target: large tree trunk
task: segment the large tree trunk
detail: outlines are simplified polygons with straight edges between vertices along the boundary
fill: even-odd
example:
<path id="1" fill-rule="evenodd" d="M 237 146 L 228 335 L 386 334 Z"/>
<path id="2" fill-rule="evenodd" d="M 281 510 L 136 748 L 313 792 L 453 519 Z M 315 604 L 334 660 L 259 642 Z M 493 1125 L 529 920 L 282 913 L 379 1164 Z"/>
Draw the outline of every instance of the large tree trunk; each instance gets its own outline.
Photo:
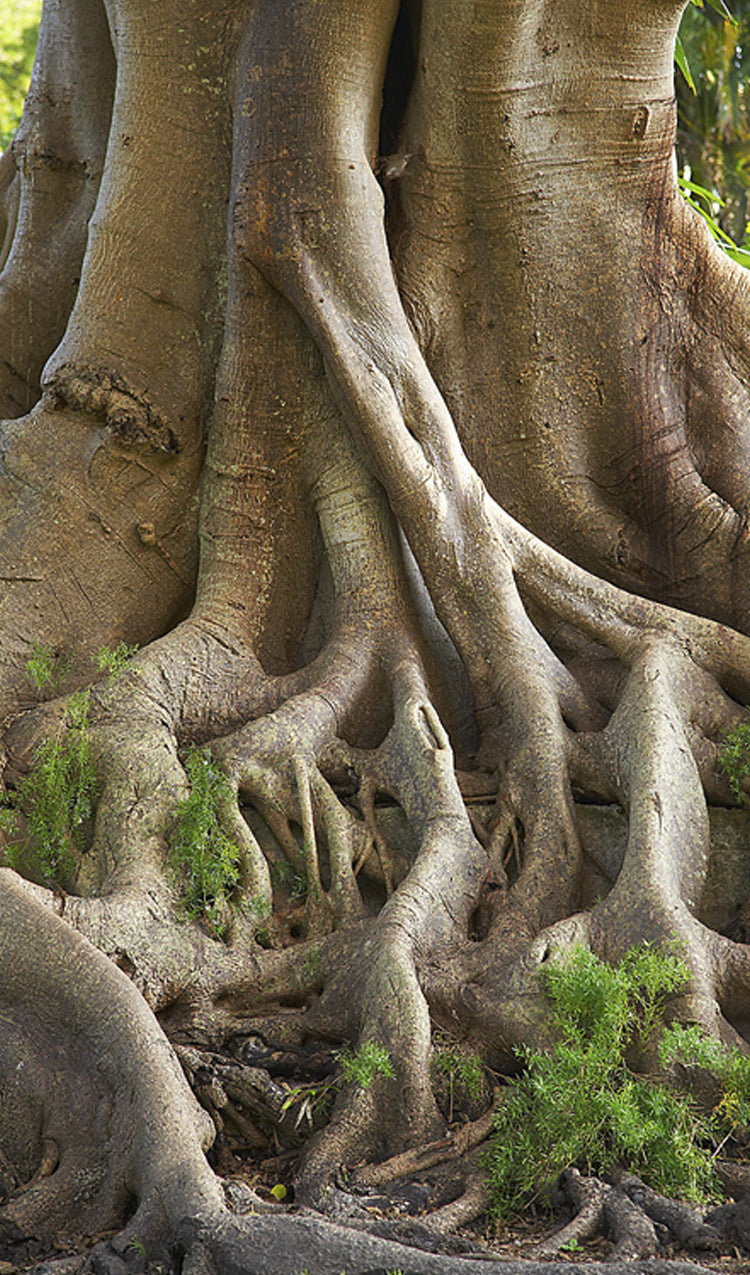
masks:
<path id="1" fill-rule="evenodd" d="M 750 679 L 747 543 L 750 285 L 678 196 L 674 166 L 673 51 L 681 0 L 424 0 L 236 1 L 48 0 L 25 120 L 0 173 L 7 226 L 0 289 L 2 404 L 0 675 L 6 784 L 33 832 L 33 777 L 46 741 L 86 740 L 97 773 L 97 816 L 63 881 L 51 882 L 40 845 L 11 832 L 0 877 L 1 1032 L 8 1063 L 0 1100 L 0 1228 L 8 1243 L 117 1230 L 90 1269 L 116 1271 L 141 1242 L 167 1249 L 186 1271 L 288 1271 L 287 1243 L 300 1270 L 448 1269 L 444 1262 L 299 1215 L 233 1219 L 203 1154 L 213 1128 L 183 1080 L 162 1028 L 225 1143 L 232 1129 L 259 1151 L 300 1141 L 299 1127 L 258 1041 L 274 1041 L 276 1056 L 373 1046 L 390 1058 L 371 1085 L 345 1084 L 301 1155 L 295 1198 L 363 1227 L 367 1216 L 340 1187 L 341 1167 L 422 1164 L 423 1146 L 448 1146 L 466 1193 L 407 1237 L 424 1244 L 483 1208 L 472 1147 L 490 1125 L 448 1139 L 431 1067 L 436 1028 L 470 1042 L 490 1068 L 513 1070 L 517 1046 L 546 1041 L 548 1007 L 537 972 L 581 942 L 611 961 L 639 942 L 682 943 L 691 979 L 672 1014 L 742 1048 L 748 1019 L 747 875 L 731 856 L 711 862 L 707 802 L 736 803 L 719 763 L 724 732 L 747 719 Z M 206 745 L 226 778 L 217 813 L 241 860 L 231 908 L 214 897 L 209 918 L 185 918 L 168 854 L 189 745 Z M 594 889 L 573 795 L 622 805 L 629 827 L 605 888 Z M 123 641 L 142 647 L 119 675 L 94 682 L 85 705 L 69 696 L 94 680 L 97 652 Z M 28 673 L 41 654 L 57 663 L 49 699 Z M 403 812 L 397 839 L 382 799 Z M 70 1121 L 71 1093 L 83 1094 L 84 1115 Z M 721 878 L 721 907 L 705 882 Z"/>

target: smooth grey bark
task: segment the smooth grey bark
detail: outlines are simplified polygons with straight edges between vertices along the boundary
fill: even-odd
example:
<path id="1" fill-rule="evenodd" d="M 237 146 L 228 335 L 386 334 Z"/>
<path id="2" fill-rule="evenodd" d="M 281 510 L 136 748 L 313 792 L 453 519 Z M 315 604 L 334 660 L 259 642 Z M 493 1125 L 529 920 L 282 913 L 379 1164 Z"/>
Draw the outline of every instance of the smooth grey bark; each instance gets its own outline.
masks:
<path id="1" fill-rule="evenodd" d="M 748 284 L 678 197 L 673 166 L 672 48 L 682 3 L 422 0 L 421 4 L 257 0 L 244 4 L 80 0 L 67 16 L 49 3 L 33 92 L 15 148 L 19 172 L 0 174 L 7 207 L 6 266 L 0 280 L 0 324 L 25 306 L 23 380 L 43 390 L 29 414 L 4 424 L 0 449 L 0 690 L 7 786 L 34 767 L 40 740 L 64 736 L 67 694 L 92 680 L 92 655 L 121 639 L 143 646 L 122 674 L 92 685 L 87 733 L 99 780 L 98 810 L 72 895 L 2 870 L 2 968 L 24 935 L 23 958 L 1 993 L 9 1056 L 35 1058 L 30 1090 L 3 1110 L 0 1130 L 20 1164 L 0 1206 L 0 1224 L 11 1239 L 74 1225 L 81 1200 L 100 1226 L 124 1226 L 100 1261 L 114 1270 L 143 1231 L 185 1258 L 184 1270 L 247 1269 L 248 1252 L 269 1241 L 258 1272 L 277 1270 L 287 1235 L 320 1271 L 382 1260 L 377 1244 L 299 1217 L 233 1221 L 203 1156 L 206 1128 L 152 1014 L 158 1014 L 218 1129 L 233 1118 L 262 1146 L 264 1117 L 285 1126 L 272 1073 L 235 1057 L 237 1094 L 226 1093 L 210 1059 L 253 1036 L 287 1031 L 292 1046 L 380 1045 L 393 1065 L 367 1089 L 346 1085 L 306 1147 L 296 1180 L 297 1200 L 336 1213 L 340 1167 L 383 1162 L 441 1141 L 446 1123 L 430 1070 L 438 1031 L 451 1031 L 497 1070 L 512 1069 L 517 1045 L 546 1039 L 548 1008 L 538 970 L 583 943 L 611 961 L 639 942 L 683 942 L 691 980 L 671 1012 L 745 1048 L 748 1014 L 747 871 L 723 849 L 710 856 L 708 802 L 733 803 L 719 760 L 725 731 L 747 721 L 750 669 L 744 565 L 747 491 Z M 240 850 L 241 878 L 224 936 L 182 916 L 166 848 L 186 784 L 183 749 L 206 744 L 229 782 L 218 813 Z M 59 235 L 83 259 L 75 291 L 62 279 L 45 322 L 37 321 L 35 263 Z M 576 796 L 620 805 L 628 835 L 608 841 L 595 887 Z M 63 1029 L 71 1038 L 66 1086 L 80 1074 L 90 1103 L 80 1131 L 61 1121 L 49 1096 Z M 475 1163 L 467 1151 L 460 1198 L 434 1211 L 434 1235 L 481 1210 Z M 38 643 L 59 658 L 61 698 L 39 704 L 26 665 Z M 35 180 L 35 141 L 55 125 L 54 190 Z M 70 44 L 70 110 L 48 115 L 59 81 L 58 31 Z M 382 95 L 401 116 L 394 155 L 378 155 Z M 384 796 L 401 809 L 410 839 L 397 845 L 378 809 Z M 163 1160 L 169 1125 L 179 1131 L 180 1171 Z M 85 1159 L 100 1155 L 97 1193 L 88 1193 Z M 411 1249 L 413 1270 L 444 1269 Z"/>

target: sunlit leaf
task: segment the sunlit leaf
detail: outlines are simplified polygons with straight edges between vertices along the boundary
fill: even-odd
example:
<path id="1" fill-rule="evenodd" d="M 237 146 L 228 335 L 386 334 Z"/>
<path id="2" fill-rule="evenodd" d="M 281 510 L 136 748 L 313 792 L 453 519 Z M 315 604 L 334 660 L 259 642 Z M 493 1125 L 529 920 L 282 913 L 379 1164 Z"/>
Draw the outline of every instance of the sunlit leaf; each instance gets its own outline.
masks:
<path id="1" fill-rule="evenodd" d="M 729 258 L 738 264 L 746 268 L 750 268 L 750 251 L 741 248 L 725 246 L 724 250 Z"/>
<path id="2" fill-rule="evenodd" d="M 716 204 L 720 207 L 725 207 L 725 202 L 716 192 L 708 190 L 707 188 L 684 178 L 678 178 L 678 183 L 680 188 L 683 192 L 687 191 L 700 196 L 706 200 L 709 204 Z"/>
<path id="3" fill-rule="evenodd" d="M 715 193 L 700 185 L 683 178 L 678 178 L 678 184 L 685 202 L 701 216 L 715 241 L 720 245 L 730 259 L 745 267 L 750 267 L 750 251 L 738 247 L 707 209 L 706 204 L 724 206 L 724 202 Z"/>
<path id="4" fill-rule="evenodd" d="M 729 21 L 735 22 L 735 19 L 730 10 L 724 2 L 724 0 L 706 0 L 707 4 L 718 13 Z"/>
<path id="5" fill-rule="evenodd" d="M 675 60 L 685 79 L 694 94 L 696 93 L 696 87 L 687 59 L 681 39 L 678 34 L 676 39 L 675 52 Z M 693 0 L 694 4 L 697 1 Z"/>

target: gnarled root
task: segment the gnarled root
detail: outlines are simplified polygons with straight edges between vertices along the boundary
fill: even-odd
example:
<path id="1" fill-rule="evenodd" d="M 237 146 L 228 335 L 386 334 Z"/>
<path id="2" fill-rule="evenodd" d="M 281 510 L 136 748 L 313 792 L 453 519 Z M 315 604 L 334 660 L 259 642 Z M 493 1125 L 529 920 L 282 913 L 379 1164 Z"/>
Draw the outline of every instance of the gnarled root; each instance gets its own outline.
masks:
<path id="1" fill-rule="evenodd" d="M 614 1260 L 632 1261 L 655 1255 L 666 1241 L 676 1241 L 680 1248 L 695 1251 L 710 1251 L 720 1247 L 723 1238 L 718 1228 L 703 1219 L 697 1209 L 666 1198 L 651 1190 L 636 1178 L 624 1176 L 615 1184 L 584 1176 L 572 1167 L 561 1175 L 555 1190 L 555 1204 L 572 1206 L 576 1214 L 568 1224 L 531 1249 L 530 1257 L 549 1258 L 598 1235 L 606 1235 L 614 1245 L 612 1256 Z"/>
<path id="2" fill-rule="evenodd" d="M 11 1014 L 11 1038 L 32 1061 L 29 1093 L 24 1079 L 25 1063 L 8 1077 L 17 1093 L 3 1108 L 3 1145 L 18 1159 L 18 1183 L 0 1206 L 0 1230 L 7 1239 L 28 1236 L 51 1240 L 79 1225 L 83 1234 L 118 1226 L 128 1206 L 133 1214 L 128 1234 L 159 1238 L 165 1215 L 180 1216 L 187 1210 L 214 1211 L 221 1206 L 221 1192 L 202 1155 L 212 1138 L 212 1126 L 194 1100 L 169 1046 L 136 988 L 111 962 L 63 922 L 44 909 L 12 873 L 0 871 L 0 952 L 4 971 L 3 1005 Z M 34 1042 L 31 1049 L 18 1041 L 28 1033 Z M 63 1098 L 67 1087 L 71 1105 L 67 1112 Z M 56 1146 L 56 1161 L 48 1155 L 51 1143 Z M 57 1044 L 50 1045 L 49 1024 Z"/>

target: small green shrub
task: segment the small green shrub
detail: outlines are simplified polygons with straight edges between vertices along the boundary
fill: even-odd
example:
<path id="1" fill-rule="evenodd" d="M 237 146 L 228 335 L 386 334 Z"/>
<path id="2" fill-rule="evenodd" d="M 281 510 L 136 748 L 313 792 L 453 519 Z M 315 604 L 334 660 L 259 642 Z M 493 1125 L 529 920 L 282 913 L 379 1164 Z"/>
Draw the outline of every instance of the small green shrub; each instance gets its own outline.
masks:
<path id="1" fill-rule="evenodd" d="M 138 645 L 129 645 L 121 640 L 113 650 L 105 646 L 98 650 L 96 657 L 96 665 L 100 672 L 108 674 L 111 679 L 116 678 L 125 668 L 138 650 Z"/>
<path id="2" fill-rule="evenodd" d="M 456 1046 L 447 1046 L 437 1049 L 434 1058 L 435 1070 L 448 1078 L 451 1088 L 472 1101 L 477 1100 L 482 1094 L 484 1078 L 484 1064 L 478 1055 L 465 1052 Z"/>
<path id="3" fill-rule="evenodd" d="M 67 669 L 67 664 L 59 658 L 47 644 L 35 643 L 32 649 L 32 653 L 26 664 L 26 673 L 38 694 L 47 697 L 53 697 L 57 692 L 61 681 Z"/>
<path id="4" fill-rule="evenodd" d="M 720 753 L 720 764 L 728 779 L 731 791 L 736 800 L 744 804 L 747 800 L 744 790 L 744 783 L 750 774 L 750 723 L 739 723 L 726 733 Z"/>
<path id="5" fill-rule="evenodd" d="M 394 1078 L 395 1074 L 389 1053 L 384 1047 L 373 1042 L 362 1045 L 356 1052 L 344 1049 L 339 1056 L 343 1080 L 347 1083 L 356 1083 L 360 1088 L 367 1089 L 378 1075 Z"/>
<path id="6" fill-rule="evenodd" d="M 574 1164 L 585 1172 L 603 1172 L 619 1161 L 665 1194 L 698 1201 L 709 1197 L 715 1187 L 711 1149 L 715 1144 L 713 1123 L 700 1115 L 691 1099 L 647 1078 L 631 1073 L 624 1058 L 633 1041 L 648 1042 L 661 1028 L 665 999 L 685 983 L 689 973 L 678 956 L 645 946 L 634 950 L 615 968 L 605 964 L 583 948 L 575 949 L 567 963 L 547 969 L 542 976 L 550 1000 L 557 1043 L 548 1052 L 521 1049 L 525 1070 L 498 1111 L 486 1162 L 493 1213 L 505 1218 L 533 1200 L 565 1168 Z"/>
<path id="7" fill-rule="evenodd" d="M 663 1066 L 676 1061 L 686 1066 L 699 1068 L 711 1075 L 719 1088 L 719 1099 L 711 1113 L 712 1135 L 722 1145 L 740 1130 L 750 1126 L 750 1055 L 743 1054 L 736 1048 L 726 1048 L 717 1039 L 707 1036 L 697 1024 L 686 1027 L 674 1024 L 664 1035 L 660 1045 L 660 1058 Z"/>
<path id="8" fill-rule="evenodd" d="M 19 783 L 0 816 L 9 839 L 5 853 L 8 864 L 22 872 L 29 862 L 36 864 L 45 879 L 69 888 L 75 884 L 89 824 L 94 811 L 98 792 L 96 773 L 88 737 L 89 691 L 85 690 L 70 696 L 64 719 L 54 737 L 44 741 L 38 749 L 32 769 Z M 17 840 L 21 824 L 20 813 L 25 817 L 26 835 Z"/>
<path id="9" fill-rule="evenodd" d="M 220 818 L 220 804 L 233 798 L 230 784 L 206 749 L 194 749 L 188 754 L 185 766 L 191 794 L 177 807 L 175 823 L 169 846 L 169 863 L 182 898 L 182 905 L 186 914 L 192 918 L 206 920 L 220 937 L 226 932 L 228 908 L 240 879 L 240 851 L 223 830 Z"/>

